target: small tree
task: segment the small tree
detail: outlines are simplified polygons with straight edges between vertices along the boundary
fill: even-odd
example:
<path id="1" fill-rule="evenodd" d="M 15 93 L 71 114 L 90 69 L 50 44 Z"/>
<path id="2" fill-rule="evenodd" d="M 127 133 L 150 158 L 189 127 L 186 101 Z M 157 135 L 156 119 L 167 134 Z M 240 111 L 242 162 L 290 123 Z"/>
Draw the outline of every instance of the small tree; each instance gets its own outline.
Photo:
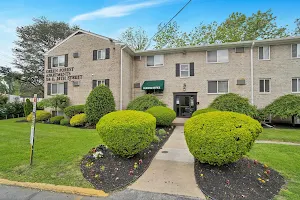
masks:
<path id="1" fill-rule="evenodd" d="M 44 99 L 43 102 L 44 106 L 47 107 L 51 107 L 55 109 L 56 113 L 58 113 L 58 109 L 64 110 L 62 109 L 64 109 L 68 106 L 69 106 L 70 101 L 68 96 L 62 95 L 58 95 L 54 96 L 48 99 Z"/>
<path id="2" fill-rule="evenodd" d="M 292 120 L 293 126 L 295 121 L 294 118 L 296 117 L 300 117 L 300 96 L 296 95 L 289 94 L 280 97 L 276 99 L 264 109 L 264 114 L 270 114 L 281 118 L 285 118 L 292 117 Z"/>
<path id="3" fill-rule="evenodd" d="M 87 99 L 85 107 L 85 113 L 87 117 L 87 121 L 91 124 L 96 124 L 99 120 L 102 117 L 106 114 L 111 113 L 109 112 L 115 111 L 115 103 L 113 95 L 111 91 L 107 86 L 101 85 L 92 90 Z"/>
<path id="4" fill-rule="evenodd" d="M 32 112 L 33 106 L 32 102 L 27 98 L 24 106 L 24 112 L 25 116 L 27 116 Z"/>

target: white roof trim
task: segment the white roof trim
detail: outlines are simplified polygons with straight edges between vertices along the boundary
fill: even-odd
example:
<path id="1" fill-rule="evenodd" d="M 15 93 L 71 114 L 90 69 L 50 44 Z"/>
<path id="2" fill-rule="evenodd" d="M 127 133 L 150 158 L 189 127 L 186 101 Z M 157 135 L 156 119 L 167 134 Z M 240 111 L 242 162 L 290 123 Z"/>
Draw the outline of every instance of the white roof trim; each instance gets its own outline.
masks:
<path id="1" fill-rule="evenodd" d="M 75 35 L 80 32 L 87 34 L 103 39 L 111 41 L 117 43 L 119 43 L 119 41 L 113 39 L 108 37 L 103 36 L 93 33 L 80 29 L 76 31 L 69 36 L 67 38 L 60 42 L 52 48 L 49 50 L 44 54 L 45 56 L 49 54 L 52 51 L 62 44 Z"/>

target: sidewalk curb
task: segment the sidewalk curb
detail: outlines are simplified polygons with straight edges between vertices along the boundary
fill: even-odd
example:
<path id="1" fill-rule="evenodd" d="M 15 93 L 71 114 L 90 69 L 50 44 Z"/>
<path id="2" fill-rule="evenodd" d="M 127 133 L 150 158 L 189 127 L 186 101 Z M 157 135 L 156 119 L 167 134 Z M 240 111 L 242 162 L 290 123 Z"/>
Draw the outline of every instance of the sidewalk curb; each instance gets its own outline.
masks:
<path id="1" fill-rule="evenodd" d="M 79 195 L 86 196 L 105 197 L 109 195 L 109 194 L 101 190 L 92 189 L 88 188 L 75 187 L 69 186 L 57 185 L 42 183 L 21 182 L 6 180 L 8 179 L 1 179 L 0 177 L 0 184 L 14 186 L 18 186 L 23 187 L 50 191 L 62 193 L 76 194 Z"/>

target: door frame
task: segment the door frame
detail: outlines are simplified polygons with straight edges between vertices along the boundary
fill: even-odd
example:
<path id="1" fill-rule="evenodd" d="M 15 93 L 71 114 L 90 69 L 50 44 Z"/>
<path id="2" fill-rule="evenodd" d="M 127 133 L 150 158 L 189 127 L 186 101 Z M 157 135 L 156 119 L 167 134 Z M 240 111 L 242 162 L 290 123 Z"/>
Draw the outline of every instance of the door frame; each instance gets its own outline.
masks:
<path id="1" fill-rule="evenodd" d="M 194 96 L 194 100 L 195 112 L 197 109 L 197 92 L 173 92 L 173 109 L 176 113 L 176 117 L 183 118 L 188 118 L 190 117 L 178 116 L 177 117 L 176 102 L 176 96 Z"/>

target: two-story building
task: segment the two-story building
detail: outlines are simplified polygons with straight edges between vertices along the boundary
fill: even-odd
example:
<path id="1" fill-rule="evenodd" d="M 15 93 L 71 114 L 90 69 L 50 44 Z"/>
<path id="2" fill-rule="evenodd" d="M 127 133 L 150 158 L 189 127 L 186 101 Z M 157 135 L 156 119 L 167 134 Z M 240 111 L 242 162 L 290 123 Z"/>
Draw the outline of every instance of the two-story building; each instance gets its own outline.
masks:
<path id="1" fill-rule="evenodd" d="M 117 109 L 125 109 L 130 100 L 147 93 L 153 93 L 161 99 L 181 117 L 189 117 L 194 110 L 207 107 L 218 95 L 232 92 L 248 98 L 251 103 L 259 108 L 263 108 L 279 96 L 294 93 L 300 93 L 300 37 L 291 37 L 276 39 L 249 41 L 165 49 L 158 50 L 134 51 L 124 44 L 113 39 L 82 30 L 78 30 L 63 41 L 58 44 L 45 54 L 45 98 L 58 94 L 64 94 L 69 96 L 72 104 L 84 104 L 91 90 L 99 84 L 105 84 L 110 88 L 115 98 Z"/>

